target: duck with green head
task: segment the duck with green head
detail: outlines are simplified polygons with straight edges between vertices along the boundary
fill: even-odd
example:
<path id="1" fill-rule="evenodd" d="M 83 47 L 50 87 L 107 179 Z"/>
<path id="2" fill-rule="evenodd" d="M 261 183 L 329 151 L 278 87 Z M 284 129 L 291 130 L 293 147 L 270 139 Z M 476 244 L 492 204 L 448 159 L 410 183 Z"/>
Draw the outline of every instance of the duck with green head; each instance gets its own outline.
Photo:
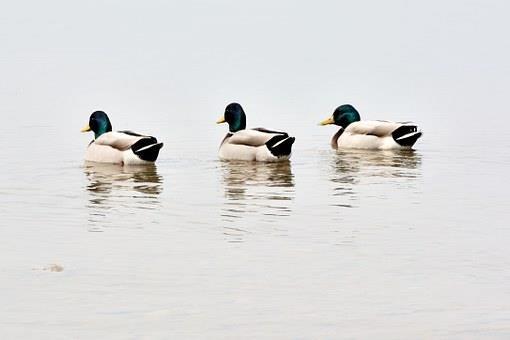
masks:
<path id="1" fill-rule="evenodd" d="M 131 131 L 124 131 L 112 132 L 112 125 L 106 113 L 102 111 L 94 111 L 89 118 L 89 123 L 80 132 L 85 132 L 94 131 L 94 140 L 90 142 L 87 148 L 85 156 L 86 161 L 117 164 L 134 165 L 146 164 L 155 162 L 164 143 L 159 143 L 156 138 L 151 136 L 138 134 Z"/>
<path id="2" fill-rule="evenodd" d="M 335 149 L 346 149 L 350 148 L 359 149 L 378 149 L 382 150 L 397 149 L 411 149 L 414 144 L 422 135 L 422 133 L 415 124 L 407 122 L 371 121 L 362 121 L 358 112 L 351 104 L 345 104 L 336 108 L 332 115 L 320 122 L 320 125 L 328 125 L 333 124 L 341 127 L 331 140 L 331 146 Z"/>
<path id="3" fill-rule="evenodd" d="M 274 131 L 262 128 L 246 129 L 246 115 L 241 105 L 237 103 L 230 103 L 225 109 L 224 113 L 217 123 L 228 123 L 229 127 L 229 131 L 220 144 L 219 153 L 220 159 L 225 160 L 267 161 L 272 162 L 286 160 L 290 158 L 293 144 L 295 139 L 284 132 Z"/>

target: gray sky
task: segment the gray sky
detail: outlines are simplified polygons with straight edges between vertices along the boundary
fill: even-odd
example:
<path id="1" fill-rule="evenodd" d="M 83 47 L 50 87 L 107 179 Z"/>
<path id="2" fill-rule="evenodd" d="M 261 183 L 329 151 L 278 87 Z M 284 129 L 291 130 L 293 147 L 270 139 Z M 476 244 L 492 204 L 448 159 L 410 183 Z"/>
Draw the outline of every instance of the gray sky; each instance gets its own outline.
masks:
<path id="1" fill-rule="evenodd" d="M 37 122 L 49 115 L 61 119 L 70 126 L 81 125 L 92 110 L 101 109 L 115 113 L 119 119 L 137 122 L 151 114 L 162 122 L 169 116 L 188 125 L 196 121 L 214 121 L 229 101 L 238 101 L 258 116 L 250 120 L 255 124 L 269 118 L 315 123 L 338 105 L 349 102 L 357 106 L 365 119 L 411 119 L 426 125 L 445 119 L 451 125 L 470 123 L 478 112 L 492 120 L 506 115 L 506 97 L 510 81 L 510 58 L 508 8 L 506 1 L 310 1 L 299 4 L 294 1 L 224 1 L 79 1 L 25 1 L 4 3 L 0 11 L 0 41 L 2 48 L 0 59 L 0 113 L 17 115 L 16 122 Z"/>

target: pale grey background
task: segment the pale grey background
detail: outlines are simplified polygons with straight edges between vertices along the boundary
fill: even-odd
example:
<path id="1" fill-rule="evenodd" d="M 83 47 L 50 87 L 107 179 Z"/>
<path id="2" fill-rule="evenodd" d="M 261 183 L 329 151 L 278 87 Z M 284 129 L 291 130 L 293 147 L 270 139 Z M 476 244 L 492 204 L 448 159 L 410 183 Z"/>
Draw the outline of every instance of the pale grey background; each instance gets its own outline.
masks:
<path id="1" fill-rule="evenodd" d="M 228 101 L 237 100 L 259 114 L 278 114 L 300 121 L 315 120 L 343 102 L 352 102 L 371 118 L 397 116 L 421 121 L 440 120 L 453 127 L 482 120 L 493 121 L 502 116 L 509 79 L 508 7 L 505 1 L 450 1 L 416 2 L 403 1 L 315 2 L 271 1 L 244 2 L 232 1 L 194 1 L 184 2 L 150 1 L 136 3 L 127 1 L 47 2 L 21 1 L 2 4 L 0 19 L 2 53 L 1 60 L 1 112 L 24 112 L 16 119 L 34 121 L 52 117 L 64 124 L 79 122 L 92 110 L 101 108 L 122 120 L 138 122 L 145 115 L 164 113 L 176 118 L 175 125 L 189 124 L 188 117 L 194 116 L 196 126 L 222 110 Z"/>

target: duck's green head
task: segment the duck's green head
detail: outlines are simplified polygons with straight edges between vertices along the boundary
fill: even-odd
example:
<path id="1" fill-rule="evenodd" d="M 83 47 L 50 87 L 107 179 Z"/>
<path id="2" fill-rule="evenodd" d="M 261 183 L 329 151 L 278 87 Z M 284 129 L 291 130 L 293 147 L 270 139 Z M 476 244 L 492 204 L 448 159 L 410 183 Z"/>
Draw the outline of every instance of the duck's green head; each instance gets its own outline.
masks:
<path id="1" fill-rule="evenodd" d="M 319 123 L 321 125 L 325 125 L 334 124 L 343 127 L 344 129 L 350 124 L 354 122 L 360 121 L 360 116 L 357 110 L 353 106 L 349 104 L 345 104 L 338 107 L 330 117 L 324 120 Z"/>
<path id="2" fill-rule="evenodd" d="M 242 130 L 246 128 L 246 116 L 244 111 L 240 104 L 236 103 L 230 103 L 226 108 L 224 114 L 217 122 L 217 124 L 228 122 L 229 126 L 229 132 L 236 132 Z"/>
<path id="3" fill-rule="evenodd" d="M 89 123 L 85 127 L 81 129 L 81 132 L 85 132 L 92 131 L 95 133 L 95 137 L 96 139 L 104 133 L 112 131 L 112 126 L 108 117 L 106 113 L 102 111 L 96 111 L 92 113 L 89 119 Z"/>

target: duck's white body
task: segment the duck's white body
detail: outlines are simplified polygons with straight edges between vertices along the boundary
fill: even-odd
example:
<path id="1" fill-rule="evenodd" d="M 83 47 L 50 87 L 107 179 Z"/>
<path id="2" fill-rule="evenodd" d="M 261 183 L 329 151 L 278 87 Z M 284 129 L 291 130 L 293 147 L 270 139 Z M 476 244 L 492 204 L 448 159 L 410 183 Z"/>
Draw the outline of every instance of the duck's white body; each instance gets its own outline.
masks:
<path id="1" fill-rule="evenodd" d="M 154 137 L 141 135 L 128 131 L 120 131 L 118 132 L 108 132 L 103 134 L 89 144 L 86 151 L 85 158 L 86 161 L 105 163 L 133 165 L 140 165 L 154 163 L 163 144 L 158 142 Z"/>
<path id="2" fill-rule="evenodd" d="M 341 128 L 333 137 L 331 141 L 332 148 L 337 149 L 378 149 L 382 150 L 399 149 L 410 149 L 422 134 L 422 132 L 418 130 L 416 125 L 407 122 L 403 123 L 383 121 L 358 121 L 348 125 L 346 129 Z"/>
<path id="3" fill-rule="evenodd" d="M 223 160 L 265 161 L 266 162 L 271 162 L 287 160 L 291 157 L 291 148 L 294 141 L 294 137 L 289 137 L 287 133 L 268 130 L 261 128 L 255 129 L 246 129 L 238 131 L 234 133 L 228 133 L 223 140 L 219 149 L 219 158 Z"/>

